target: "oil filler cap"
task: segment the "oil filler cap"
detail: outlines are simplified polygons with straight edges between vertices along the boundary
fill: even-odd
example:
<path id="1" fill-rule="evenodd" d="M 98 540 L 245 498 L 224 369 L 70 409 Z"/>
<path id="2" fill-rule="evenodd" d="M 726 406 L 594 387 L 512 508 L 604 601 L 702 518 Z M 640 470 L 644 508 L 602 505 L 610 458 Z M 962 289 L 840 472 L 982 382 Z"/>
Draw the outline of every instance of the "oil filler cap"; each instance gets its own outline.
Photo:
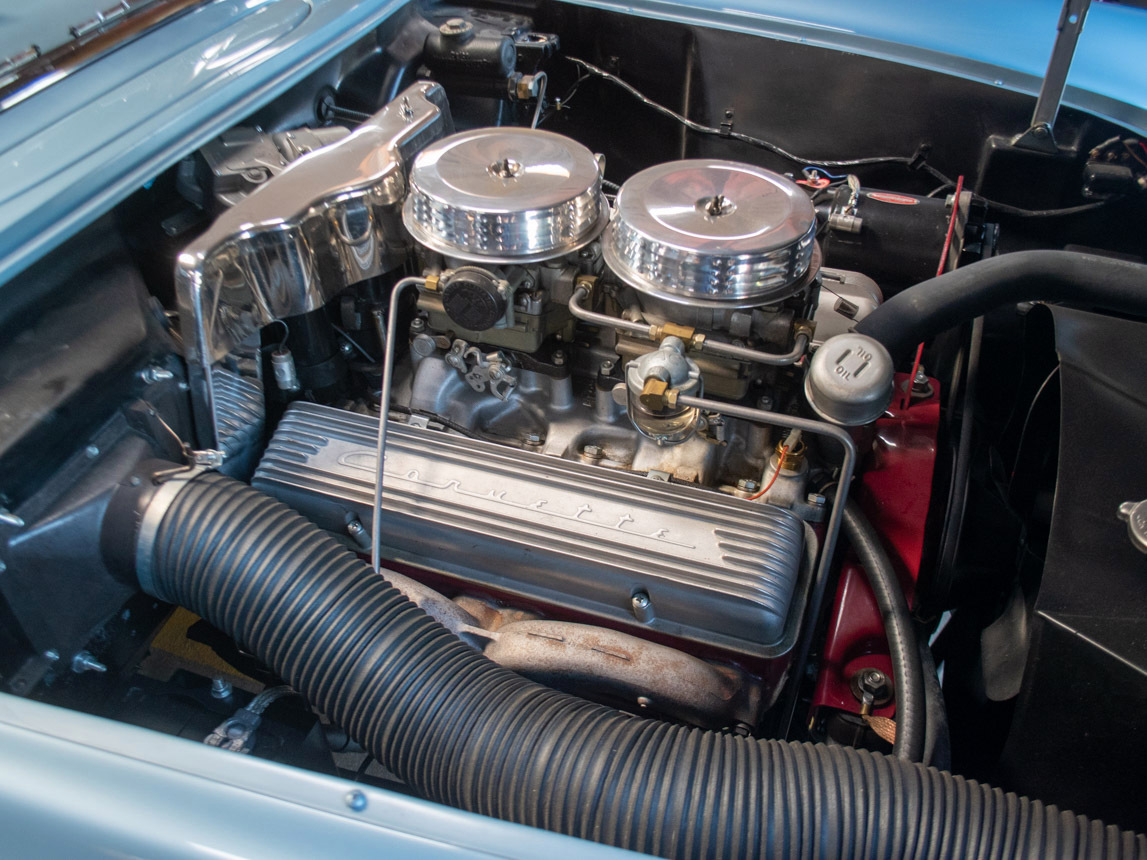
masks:
<path id="1" fill-rule="evenodd" d="M 844 426 L 858 426 L 870 423 L 880 417 L 891 402 L 894 386 L 894 367 L 890 354 L 880 342 L 866 335 L 855 333 L 844 333 L 828 338 L 813 355 L 804 382 L 805 395 L 812 409 L 825 420 Z"/>

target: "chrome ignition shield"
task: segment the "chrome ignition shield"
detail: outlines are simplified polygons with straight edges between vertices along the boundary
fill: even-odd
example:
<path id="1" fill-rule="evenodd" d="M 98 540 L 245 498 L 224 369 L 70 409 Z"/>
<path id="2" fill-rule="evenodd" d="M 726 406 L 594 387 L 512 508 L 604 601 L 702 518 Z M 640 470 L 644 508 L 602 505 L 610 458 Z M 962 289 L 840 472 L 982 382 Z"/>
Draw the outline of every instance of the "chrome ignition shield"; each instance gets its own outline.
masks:
<path id="1" fill-rule="evenodd" d="M 175 276 L 176 291 L 199 442 L 206 447 L 216 446 L 223 435 L 218 407 L 214 401 L 213 366 L 256 330 L 274 321 L 315 310 L 348 286 L 390 271 L 404 263 L 412 244 L 401 223 L 401 207 L 407 188 L 405 173 L 416 152 L 453 129 L 444 89 L 434 82 L 418 82 L 340 141 L 303 156 L 215 220 L 209 228 L 177 256 Z"/>

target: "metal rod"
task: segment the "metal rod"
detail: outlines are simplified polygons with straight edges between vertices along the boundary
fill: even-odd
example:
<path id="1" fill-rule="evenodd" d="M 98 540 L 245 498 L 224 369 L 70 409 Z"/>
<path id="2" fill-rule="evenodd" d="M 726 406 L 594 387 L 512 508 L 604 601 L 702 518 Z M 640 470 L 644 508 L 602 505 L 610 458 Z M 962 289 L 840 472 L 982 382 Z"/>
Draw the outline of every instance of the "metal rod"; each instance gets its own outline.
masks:
<path id="1" fill-rule="evenodd" d="M 705 339 L 701 346 L 701 352 L 709 354 L 737 359 L 742 361 L 768 365 L 778 365 L 782 366 L 794 364 L 803 357 L 808 347 L 809 341 L 807 334 L 799 333 L 794 340 L 794 346 L 789 352 L 780 354 L 768 353 L 727 343 Z"/>
<path id="2" fill-rule="evenodd" d="M 1065 0 L 1057 26 L 1057 36 L 1033 114 L 1031 126 L 1046 125 L 1049 129 L 1053 126 L 1058 113 L 1078 39 L 1092 0 Z"/>
<path id="3" fill-rule="evenodd" d="M 383 368 L 379 404 L 379 418 L 376 451 L 376 482 L 373 505 L 371 543 L 371 562 L 375 573 L 380 572 L 382 502 L 385 452 L 387 433 L 390 396 L 393 379 L 394 344 L 396 337 L 399 300 L 407 288 L 425 286 L 426 279 L 421 277 L 407 277 L 399 280 L 392 289 L 388 311 L 386 334 L 382 355 Z"/>
<path id="4" fill-rule="evenodd" d="M 1057 26 L 1057 36 L 1036 104 L 1029 129 L 1014 141 L 1015 146 L 1054 153 L 1056 149 L 1053 132 L 1053 128 L 1062 100 L 1074 54 L 1092 0 L 1064 0 Z"/>
<path id="5" fill-rule="evenodd" d="M 679 405 L 697 408 L 763 424 L 793 428 L 801 431 L 834 439 L 842 445 L 844 452 L 837 489 L 820 559 L 813 582 L 811 594 L 799 640 L 794 665 L 798 673 L 802 671 L 811 648 L 812 634 L 822 610 L 829 577 L 829 570 L 841 529 L 845 505 L 857 458 L 855 443 L 847 431 L 837 425 L 790 415 L 688 396 L 680 396 L 677 401 Z M 787 736 L 799 698 L 800 676 L 793 678 L 793 692 L 782 718 L 784 727 L 783 735 Z"/>
<path id="6" fill-rule="evenodd" d="M 548 78 L 546 72 L 539 72 L 534 76 L 538 86 L 537 100 L 530 127 L 532 129 L 536 129 L 540 119 L 544 104 Z"/>
<path id="7" fill-rule="evenodd" d="M 796 336 L 793 349 L 786 353 L 770 353 L 726 343 L 705 339 L 700 346 L 701 352 L 734 359 L 740 361 L 775 366 L 785 366 L 793 364 L 804 355 L 809 343 L 808 336 L 802 333 Z M 568 303 L 571 314 L 577 319 L 597 325 L 608 327 L 649 340 L 656 340 L 653 325 L 626 320 L 588 310 L 582 303 L 590 292 L 582 285 L 575 290 Z"/>
<path id="8" fill-rule="evenodd" d="M 653 326 L 649 324 L 630 321 L 604 314 L 597 313 L 587 309 L 580 303 L 589 295 L 589 291 L 586 287 L 582 286 L 576 289 L 570 299 L 568 305 L 571 314 L 577 319 L 597 325 L 636 335 L 649 340 L 653 340 Z"/>

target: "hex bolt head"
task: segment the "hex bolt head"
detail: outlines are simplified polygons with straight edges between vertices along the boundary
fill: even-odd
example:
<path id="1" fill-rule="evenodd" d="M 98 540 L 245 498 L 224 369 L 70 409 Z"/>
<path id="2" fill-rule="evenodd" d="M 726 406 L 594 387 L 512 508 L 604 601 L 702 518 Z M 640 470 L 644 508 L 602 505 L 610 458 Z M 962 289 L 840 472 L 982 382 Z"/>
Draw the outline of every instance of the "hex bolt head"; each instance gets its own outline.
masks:
<path id="1" fill-rule="evenodd" d="M 601 362 L 599 370 L 600 374 L 604 376 L 608 376 L 611 375 L 615 367 L 615 362 L 607 359 Z"/>
<path id="2" fill-rule="evenodd" d="M 410 332 L 413 334 L 417 334 L 423 332 L 426 328 L 426 324 L 425 320 L 419 317 L 415 317 L 410 324 Z"/>
<path id="3" fill-rule="evenodd" d="M 634 594 L 631 599 L 631 605 L 635 618 L 640 622 L 647 623 L 653 620 L 654 616 L 654 612 L 652 602 L 647 593 L 641 591 Z"/>
<path id="4" fill-rule="evenodd" d="M 562 350 L 555 350 L 552 355 L 552 361 L 555 366 L 561 367 L 566 364 L 566 353 Z"/>
<path id="5" fill-rule="evenodd" d="M 880 691 L 887 683 L 887 676 L 882 672 L 875 669 L 869 669 L 864 671 L 861 678 L 861 683 L 868 691 L 876 693 Z"/>
<path id="6" fill-rule="evenodd" d="M 736 485 L 738 490 L 749 492 L 753 492 L 757 490 L 758 486 L 756 481 L 749 479 L 739 479 Z"/>
<path id="7" fill-rule="evenodd" d="M 211 695 L 214 699 L 223 700 L 230 699 L 233 691 L 232 684 L 223 678 L 217 677 L 212 680 L 211 691 Z"/>
<path id="8" fill-rule="evenodd" d="M 361 550 L 371 550 L 371 540 L 370 535 L 366 528 L 361 522 L 356 519 L 347 524 L 346 529 L 348 534 Z"/>
<path id="9" fill-rule="evenodd" d="M 140 378 L 146 384 L 150 384 L 173 379 L 175 374 L 172 371 L 165 368 L 157 367 L 148 367 L 140 372 Z"/>
<path id="10" fill-rule="evenodd" d="M 584 456 L 594 459 L 600 459 L 603 455 L 603 450 L 601 446 L 591 444 L 583 447 L 582 452 Z"/>
<path id="11" fill-rule="evenodd" d="M 930 392 L 931 386 L 927 373 L 923 365 L 919 365 L 916 371 L 911 384 L 911 393 L 918 395 L 922 395 Z"/>
<path id="12" fill-rule="evenodd" d="M 893 684 L 891 678 L 884 672 L 878 669 L 869 667 L 859 670 L 851 679 L 852 692 L 862 704 L 862 713 L 870 712 L 872 708 L 880 706 L 890 701 L 893 697 Z"/>
<path id="13" fill-rule="evenodd" d="M 347 792 L 344 798 L 344 802 L 349 809 L 356 812 L 362 812 L 367 806 L 367 796 L 360 790 L 356 789 Z"/>
<path id="14" fill-rule="evenodd" d="M 73 657 L 71 665 L 72 671 L 77 674 L 80 674 L 91 671 L 102 673 L 107 672 L 107 667 L 99 661 L 89 652 L 85 650 L 79 652 Z"/>

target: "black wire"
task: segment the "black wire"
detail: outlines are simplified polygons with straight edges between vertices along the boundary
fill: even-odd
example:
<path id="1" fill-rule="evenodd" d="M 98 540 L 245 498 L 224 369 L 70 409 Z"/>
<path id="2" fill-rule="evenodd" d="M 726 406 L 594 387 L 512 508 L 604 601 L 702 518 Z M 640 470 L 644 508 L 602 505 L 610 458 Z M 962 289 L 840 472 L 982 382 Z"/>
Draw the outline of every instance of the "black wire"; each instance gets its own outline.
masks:
<path id="1" fill-rule="evenodd" d="M 278 324 L 282 326 L 284 331 L 282 339 L 278 346 L 280 350 L 285 348 L 290 334 L 290 330 L 288 324 L 284 320 L 276 318 L 278 319 L 273 320 L 271 324 Z"/>
<path id="2" fill-rule="evenodd" d="M 899 164 L 926 172 L 943 184 L 927 196 L 932 196 L 944 188 L 957 185 L 954 180 L 920 157 L 919 152 L 911 156 L 876 156 L 839 160 L 822 160 L 799 156 L 772 142 L 736 131 L 719 129 L 696 122 L 649 98 L 628 82 L 582 59 L 567 55 L 566 59 L 585 69 L 588 74 L 579 77 L 570 92 L 570 97 L 587 77 L 596 76 L 620 88 L 653 110 L 676 121 L 696 133 L 736 140 L 770 152 L 793 163 L 818 167 L 843 167 L 885 164 Z M 1029 210 L 994 201 L 977 195 L 977 199 L 998 212 L 1019 217 L 1036 218 L 1065 216 L 1095 210 L 1107 204 L 1108 200 L 1059 209 Z"/>
<path id="3" fill-rule="evenodd" d="M 408 407 L 392 404 L 388 410 L 401 414 L 424 417 L 460 434 L 469 438 L 484 441 L 489 441 L 485 436 L 470 429 L 463 425 L 437 413 L 419 409 L 412 409 Z"/>
<path id="4" fill-rule="evenodd" d="M 1061 366 L 1057 364 L 1050 372 L 1038 388 L 1028 408 L 1017 443 L 1015 459 L 1012 466 L 1012 478 L 1014 479 L 1017 464 L 1022 453 L 1030 422 L 1037 406 L 1048 385 L 1058 376 Z M 1010 494 L 1011 481 L 1009 481 L 1008 489 Z"/>
<path id="5" fill-rule="evenodd" d="M 378 363 L 371 354 L 364 349 L 349 333 L 337 325 L 332 322 L 332 328 L 345 339 L 355 349 L 366 358 L 369 363 L 377 365 Z"/>
<path id="6" fill-rule="evenodd" d="M 1001 203 L 984 198 L 977 198 L 984 202 L 988 207 L 1002 213 L 1019 217 L 1034 218 L 1054 217 L 1065 216 L 1095 210 L 1107 205 L 1108 201 L 1101 201 L 1065 208 L 1041 210 L 1030 210 Z"/>
<path id="7" fill-rule="evenodd" d="M 823 167 L 840 167 L 882 164 L 912 164 L 917 160 L 915 156 L 878 156 L 841 160 L 821 160 L 799 156 L 788 151 L 779 145 L 763 139 L 732 130 L 726 131 L 698 123 L 650 99 L 626 81 L 586 61 L 567 55 L 567 59 L 587 70 L 589 74 L 600 78 L 620 88 L 652 109 L 678 122 L 697 133 L 732 139 L 763 149 L 794 163 Z M 925 163 L 920 166 L 940 180 L 948 180 L 945 176 Z"/>
<path id="8" fill-rule="evenodd" d="M 345 119 L 349 119 L 353 121 L 362 122 L 370 118 L 371 114 L 332 104 L 328 106 L 329 113 L 341 115 Z"/>
<path id="9" fill-rule="evenodd" d="M 567 92 L 565 96 L 554 100 L 554 105 L 553 109 L 544 111 L 537 124 L 538 128 L 548 119 L 565 108 L 565 107 L 577 92 L 581 84 L 592 76 L 588 73 L 579 76 Z"/>
<path id="10" fill-rule="evenodd" d="M 581 84 L 592 76 L 591 74 L 587 73 L 579 76 L 563 98 L 560 100 L 563 105 L 567 104 L 577 92 Z"/>
<path id="11" fill-rule="evenodd" d="M 983 337 L 983 317 L 973 320 L 968 343 L 964 386 L 962 394 L 960 425 L 955 454 L 951 466 L 951 478 L 948 490 L 937 557 L 932 581 L 929 586 L 930 597 L 935 601 L 945 601 L 950 597 L 954 583 L 956 556 L 965 516 L 972 457 L 972 436 L 975 422 L 976 398 Z"/>

